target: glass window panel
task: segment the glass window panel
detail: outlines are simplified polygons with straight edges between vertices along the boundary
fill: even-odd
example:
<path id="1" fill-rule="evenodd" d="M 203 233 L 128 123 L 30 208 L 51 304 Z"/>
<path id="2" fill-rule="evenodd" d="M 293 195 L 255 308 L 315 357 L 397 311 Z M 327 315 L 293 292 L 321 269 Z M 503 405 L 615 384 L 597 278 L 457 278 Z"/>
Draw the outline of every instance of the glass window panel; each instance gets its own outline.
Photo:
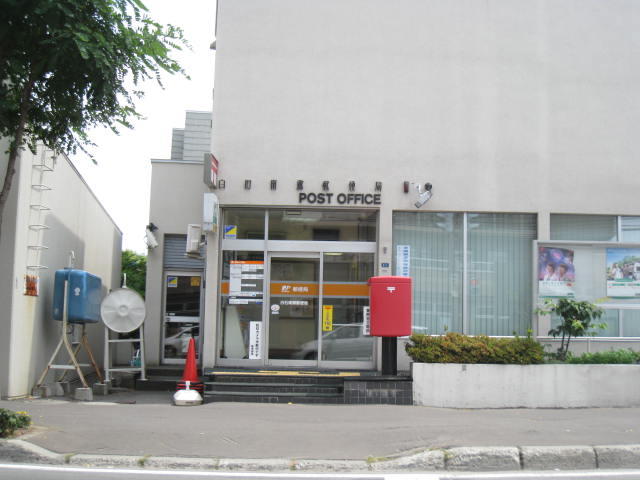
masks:
<path id="1" fill-rule="evenodd" d="M 261 240 L 265 238 L 264 232 L 265 220 L 265 210 L 261 209 L 239 208 L 226 208 L 224 212 L 223 238 L 228 239 L 248 239 Z"/>
<path id="2" fill-rule="evenodd" d="M 561 214 L 552 214 L 550 218 L 550 231 L 552 240 L 594 241 L 617 241 L 617 217 L 608 215 L 583 215 Z"/>
<path id="3" fill-rule="evenodd" d="M 371 253 L 342 253 L 336 252 L 334 253 L 325 253 L 324 258 L 324 267 L 323 276 L 325 282 L 358 282 L 366 284 L 369 278 L 373 276 L 374 263 L 373 265 L 374 255 Z"/>
<path id="4" fill-rule="evenodd" d="M 590 330 L 586 336 L 601 337 L 619 337 L 619 310 L 611 309 L 605 309 L 604 314 L 592 323 L 602 323 L 606 324 L 606 328 L 601 330 L 596 328 Z M 561 321 L 561 317 L 555 314 L 550 316 L 550 324 L 552 329 L 560 325 Z"/>
<path id="5" fill-rule="evenodd" d="M 200 275 L 167 275 L 166 284 L 166 315 L 170 317 L 200 317 Z"/>
<path id="6" fill-rule="evenodd" d="M 369 305 L 368 290 L 368 279 L 372 276 L 374 267 L 374 253 L 325 253 L 323 257 L 323 306 L 332 306 L 332 329 L 323 333 L 321 341 L 321 359 L 335 361 L 371 361 L 373 357 L 374 338 L 362 336 L 363 308 Z"/>
<path id="7" fill-rule="evenodd" d="M 329 305 L 333 307 L 333 329 L 328 332 L 323 332 L 322 341 L 322 360 L 345 361 L 371 361 L 373 356 L 374 337 L 363 336 L 362 329 L 362 315 L 363 307 L 369 304 L 368 298 L 326 298 L 322 301 L 324 306 Z"/>
<path id="8" fill-rule="evenodd" d="M 269 210 L 269 240 L 335 241 L 361 241 L 372 242 L 376 241 L 376 227 L 377 213 L 372 211 L 321 210 L 300 209 Z"/>
<path id="9" fill-rule="evenodd" d="M 536 236 L 536 216 L 532 214 L 468 214 L 468 298 L 469 334 L 506 335 L 525 335 L 531 324 L 533 306 L 531 296 L 531 264 L 532 260 L 531 245 Z"/>
<path id="10" fill-rule="evenodd" d="M 632 217 L 621 217 L 621 227 L 622 234 L 621 242 L 640 242 L 640 217 L 636 216 Z"/>
<path id="11" fill-rule="evenodd" d="M 395 253 L 398 247 L 408 245 L 410 249 L 410 273 L 413 283 L 413 330 L 418 333 L 435 334 L 444 334 L 447 330 L 462 332 L 462 285 L 463 263 L 463 214 L 455 213 L 410 212 L 393 212 L 393 246 L 395 271 L 397 271 Z"/>
<path id="12" fill-rule="evenodd" d="M 620 333 L 619 330 L 620 323 L 619 320 L 620 310 L 605 309 L 604 314 L 598 319 L 593 323 L 603 323 L 606 325 L 606 329 L 594 329 L 595 333 L 594 337 L 618 337 Z"/>
<path id="13" fill-rule="evenodd" d="M 224 251 L 221 291 L 221 341 L 219 353 L 220 358 L 249 359 L 250 330 L 251 322 L 262 322 L 263 293 L 264 277 L 264 252 L 234 251 Z M 257 354 L 262 357 L 262 351 Z"/>
<path id="14" fill-rule="evenodd" d="M 625 337 L 640 337 L 640 310 L 622 310 L 620 311 L 622 323 L 622 335 Z"/>
<path id="15" fill-rule="evenodd" d="M 319 272 L 319 258 L 302 258 L 272 257 L 270 264 L 270 299 L 271 307 L 269 313 L 269 359 L 290 359 L 313 360 L 317 359 L 318 332 Z"/>
<path id="16" fill-rule="evenodd" d="M 560 248 L 573 256 L 573 270 L 575 279 L 567 284 L 568 290 L 574 294 L 576 299 L 602 303 L 604 307 L 611 304 L 627 304 L 640 305 L 640 299 L 626 288 L 620 289 L 608 276 L 620 256 L 626 256 L 626 247 L 620 249 L 608 246 L 590 245 L 580 245 L 564 244 L 560 247 L 546 243 L 541 248 L 555 249 Z M 540 279 L 540 270 L 544 267 L 539 259 L 538 273 Z M 539 283 L 539 294 L 544 292 L 542 282 Z M 632 251 L 629 255 L 633 255 Z"/>

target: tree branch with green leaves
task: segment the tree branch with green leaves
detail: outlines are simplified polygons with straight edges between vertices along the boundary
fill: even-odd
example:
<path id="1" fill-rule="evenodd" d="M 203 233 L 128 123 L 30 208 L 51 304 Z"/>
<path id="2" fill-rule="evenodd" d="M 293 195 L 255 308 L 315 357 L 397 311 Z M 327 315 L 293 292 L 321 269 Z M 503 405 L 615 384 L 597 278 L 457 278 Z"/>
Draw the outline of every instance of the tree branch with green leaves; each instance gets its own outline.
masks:
<path id="1" fill-rule="evenodd" d="M 147 7 L 139 0 L 0 0 L 4 19 L 0 28 L 0 136 L 10 138 L 7 166 L 0 196 L 0 224 L 21 151 L 28 147 L 34 152 L 38 141 L 58 153 L 73 153 L 92 144 L 87 131 L 101 124 L 118 133 L 118 127 L 132 128 L 131 120 L 141 118 L 134 103 L 143 96 L 140 86 L 145 80 L 154 80 L 161 84 L 162 74 L 186 74 L 172 55 L 188 45 L 180 28 L 157 23 L 149 17 Z"/>
<path id="2" fill-rule="evenodd" d="M 545 315 L 556 314 L 562 319 L 558 326 L 549 330 L 548 334 L 555 338 L 561 336 L 561 343 L 556 354 L 556 359 L 564 361 L 569 351 L 570 340 L 574 337 L 578 337 L 595 335 L 598 329 L 602 329 L 606 328 L 606 323 L 594 323 L 603 315 L 604 310 L 591 302 L 583 301 L 579 301 L 567 298 L 562 298 L 556 301 L 548 299 L 544 302 L 543 306 L 535 309 L 535 313 Z"/>

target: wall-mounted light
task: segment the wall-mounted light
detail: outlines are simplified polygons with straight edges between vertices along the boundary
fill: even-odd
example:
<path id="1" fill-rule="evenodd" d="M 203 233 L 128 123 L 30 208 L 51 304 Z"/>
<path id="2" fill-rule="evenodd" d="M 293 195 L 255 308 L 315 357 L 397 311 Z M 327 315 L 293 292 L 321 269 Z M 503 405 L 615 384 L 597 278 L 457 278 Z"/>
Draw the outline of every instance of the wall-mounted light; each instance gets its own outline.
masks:
<path id="1" fill-rule="evenodd" d="M 246 179 L 244 182 L 244 187 L 246 190 L 250 190 L 251 188 L 251 181 L 250 179 Z"/>
<path id="2" fill-rule="evenodd" d="M 375 191 L 377 192 L 381 192 L 382 190 L 382 182 L 376 181 L 375 184 Z"/>
<path id="3" fill-rule="evenodd" d="M 277 180 L 273 179 L 270 182 L 270 189 L 272 190 L 276 190 L 277 188 Z"/>
<path id="4" fill-rule="evenodd" d="M 355 191 L 355 181 L 351 180 L 353 181 L 349 181 L 348 188 L 349 191 L 351 192 Z"/>
<path id="5" fill-rule="evenodd" d="M 324 191 L 328 191 L 329 189 L 329 181 L 326 181 L 326 180 L 322 182 L 322 190 Z"/>
<path id="6" fill-rule="evenodd" d="M 226 184 L 225 180 L 221 179 L 219 180 L 218 181 L 218 189 L 222 190 L 225 189 L 226 185 Z"/>
<path id="7" fill-rule="evenodd" d="M 406 193 L 404 194 L 409 193 L 410 187 L 410 182 L 408 181 L 404 181 L 403 184 L 403 192 Z"/>

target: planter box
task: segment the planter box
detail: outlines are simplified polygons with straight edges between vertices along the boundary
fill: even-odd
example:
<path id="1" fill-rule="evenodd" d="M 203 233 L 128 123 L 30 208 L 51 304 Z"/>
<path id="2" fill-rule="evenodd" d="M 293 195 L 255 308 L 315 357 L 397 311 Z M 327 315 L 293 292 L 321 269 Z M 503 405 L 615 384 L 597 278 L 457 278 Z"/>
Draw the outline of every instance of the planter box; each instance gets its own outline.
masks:
<path id="1" fill-rule="evenodd" d="M 640 406 L 640 365 L 502 365 L 474 364 L 436 364 L 412 363 L 414 405 L 459 408 L 519 408 L 633 407 Z"/>

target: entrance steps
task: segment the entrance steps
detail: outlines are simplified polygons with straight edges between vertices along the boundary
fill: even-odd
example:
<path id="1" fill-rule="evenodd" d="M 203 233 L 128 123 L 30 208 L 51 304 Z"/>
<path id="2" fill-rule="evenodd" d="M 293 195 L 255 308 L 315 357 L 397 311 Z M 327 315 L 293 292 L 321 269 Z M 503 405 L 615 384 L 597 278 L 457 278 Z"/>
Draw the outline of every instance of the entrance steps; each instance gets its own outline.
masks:
<path id="1" fill-rule="evenodd" d="M 204 397 L 205 402 L 248 402 L 308 404 L 378 404 L 409 405 L 413 404 L 411 376 L 407 374 L 395 376 L 382 376 L 378 372 L 366 371 L 359 372 L 317 371 L 302 370 L 298 371 L 261 370 L 253 369 L 220 368 L 207 368 L 200 377 L 205 386 Z M 138 390 L 147 390 L 175 392 L 177 383 L 181 381 L 184 367 L 180 365 L 146 367 L 148 381 L 136 380 L 134 388 Z"/>
<path id="2" fill-rule="evenodd" d="M 271 371 L 265 370 L 251 371 L 207 370 L 208 379 L 205 383 L 205 400 L 217 402 L 250 402 L 273 403 L 300 403 L 339 404 L 344 403 L 344 379 L 347 373 L 326 373 L 302 371 Z M 359 375 L 359 373 L 354 373 L 350 375 Z"/>

